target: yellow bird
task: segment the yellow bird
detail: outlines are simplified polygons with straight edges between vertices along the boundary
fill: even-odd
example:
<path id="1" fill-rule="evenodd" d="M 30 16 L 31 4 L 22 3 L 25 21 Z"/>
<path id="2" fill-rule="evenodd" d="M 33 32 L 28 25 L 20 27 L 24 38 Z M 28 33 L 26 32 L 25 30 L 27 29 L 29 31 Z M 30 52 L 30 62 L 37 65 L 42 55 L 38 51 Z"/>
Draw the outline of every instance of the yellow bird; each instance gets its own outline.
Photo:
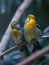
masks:
<path id="1" fill-rule="evenodd" d="M 42 33 L 40 29 L 38 27 L 37 29 L 37 24 L 35 18 L 35 16 L 31 14 L 29 14 L 26 19 L 24 26 L 24 35 L 25 39 L 28 43 L 32 41 L 33 41 L 34 49 L 38 48 L 39 50 L 41 48 L 38 42 L 38 39 L 41 37 Z"/>
<path id="2" fill-rule="evenodd" d="M 12 22 L 11 25 L 11 35 L 14 42 L 14 44 L 19 45 L 20 43 L 23 44 L 22 42 L 26 41 L 24 39 L 24 37 L 23 30 L 17 22 Z M 26 53 L 27 51 L 29 55 L 29 52 L 26 46 L 26 44 L 25 44 L 20 47 L 20 51 L 25 51 L 26 56 L 27 54 Z"/>
<path id="3" fill-rule="evenodd" d="M 11 35 L 13 40 L 15 44 L 20 44 L 23 40 L 23 33 L 19 24 L 17 23 L 12 22 L 11 25 Z"/>

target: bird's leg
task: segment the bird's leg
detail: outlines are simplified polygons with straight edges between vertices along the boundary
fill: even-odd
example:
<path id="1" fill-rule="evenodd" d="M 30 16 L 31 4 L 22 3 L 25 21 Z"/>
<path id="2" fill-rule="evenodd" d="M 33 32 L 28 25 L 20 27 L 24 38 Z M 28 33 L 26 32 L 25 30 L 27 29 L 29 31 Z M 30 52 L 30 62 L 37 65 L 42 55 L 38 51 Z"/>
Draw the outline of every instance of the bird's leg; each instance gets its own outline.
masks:
<path id="1" fill-rule="evenodd" d="M 41 46 L 38 41 L 36 41 L 36 45 L 38 49 L 41 49 Z"/>
<path id="2" fill-rule="evenodd" d="M 41 49 L 41 47 L 38 41 L 34 40 L 33 41 L 33 46 L 34 44 L 33 52 L 37 50 L 37 49 Z"/>
<path id="3" fill-rule="evenodd" d="M 25 44 L 21 46 L 20 51 L 24 51 L 26 48 L 26 44 Z"/>

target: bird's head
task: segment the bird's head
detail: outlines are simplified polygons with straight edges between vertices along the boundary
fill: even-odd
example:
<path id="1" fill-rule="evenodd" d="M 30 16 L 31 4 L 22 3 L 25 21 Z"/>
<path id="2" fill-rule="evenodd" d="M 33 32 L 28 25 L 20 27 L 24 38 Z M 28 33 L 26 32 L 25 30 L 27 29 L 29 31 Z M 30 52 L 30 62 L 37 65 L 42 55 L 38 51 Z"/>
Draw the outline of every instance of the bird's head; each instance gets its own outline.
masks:
<path id="1" fill-rule="evenodd" d="M 26 19 L 25 23 L 29 22 L 31 19 L 34 20 L 35 20 L 35 16 L 31 14 L 29 14 L 26 18 Z"/>
<path id="2" fill-rule="evenodd" d="M 34 15 L 30 14 L 29 14 L 26 19 L 26 21 L 25 26 L 28 27 L 32 27 L 36 26 L 35 17 Z"/>
<path id="3" fill-rule="evenodd" d="M 18 22 L 14 21 L 11 22 L 11 27 L 12 29 L 16 28 L 16 25 L 18 25 Z"/>

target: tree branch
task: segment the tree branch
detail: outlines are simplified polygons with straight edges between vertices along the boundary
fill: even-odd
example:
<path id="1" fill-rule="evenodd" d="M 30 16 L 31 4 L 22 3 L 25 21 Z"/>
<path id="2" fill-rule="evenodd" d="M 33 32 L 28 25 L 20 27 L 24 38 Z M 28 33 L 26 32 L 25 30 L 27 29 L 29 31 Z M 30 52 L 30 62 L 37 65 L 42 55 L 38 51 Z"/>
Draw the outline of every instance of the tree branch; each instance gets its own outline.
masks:
<path id="1" fill-rule="evenodd" d="M 21 62 L 18 64 L 15 65 L 32 65 L 30 64 L 34 62 L 33 61 L 37 59 L 42 57 L 45 53 L 49 52 L 49 45 L 44 48 L 34 53 L 30 56 L 26 58 Z"/>
<path id="2" fill-rule="evenodd" d="M 41 39 L 43 39 L 46 38 L 44 39 L 49 38 L 49 35 L 44 35 L 46 36 L 41 36 Z"/>
<path id="3" fill-rule="evenodd" d="M 5 51 L 0 54 L 0 57 L 3 56 L 13 50 L 17 48 L 19 48 L 23 46 L 23 45 L 27 43 L 25 42 L 23 42 L 18 45 L 16 45 L 9 49 Z"/>

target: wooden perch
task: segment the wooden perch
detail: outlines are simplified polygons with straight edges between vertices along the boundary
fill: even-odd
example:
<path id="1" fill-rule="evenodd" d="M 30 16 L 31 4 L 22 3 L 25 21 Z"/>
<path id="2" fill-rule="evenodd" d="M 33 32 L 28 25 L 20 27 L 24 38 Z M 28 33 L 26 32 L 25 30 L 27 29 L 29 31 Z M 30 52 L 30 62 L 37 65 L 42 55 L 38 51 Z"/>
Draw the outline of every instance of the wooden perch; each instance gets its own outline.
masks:
<path id="1" fill-rule="evenodd" d="M 45 53 L 49 52 L 49 45 L 44 48 L 34 53 L 30 56 L 26 58 L 21 62 L 18 64 L 15 65 L 32 65 L 30 64 L 34 62 L 33 61 L 37 59 L 42 57 Z"/>
<path id="2" fill-rule="evenodd" d="M 13 47 L 5 51 L 0 54 L 0 57 L 3 57 L 4 55 L 17 48 L 19 48 L 23 45 L 27 43 L 23 42 L 21 44 L 13 46 Z M 42 36 L 41 39 L 45 38 L 49 38 L 49 36 Z"/>
<path id="3" fill-rule="evenodd" d="M 14 21 L 18 22 L 20 19 L 23 13 L 24 11 L 25 13 L 25 11 L 29 5 L 30 5 L 33 0 L 24 0 L 24 1 L 21 5 L 16 12 L 9 25 L 7 29 L 4 34 L 0 43 L 0 53 L 4 51 L 5 50 L 9 40 L 10 40 L 10 34 L 11 26 L 11 22 Z"/>
<path id="4" fill-rule="evenodd" d="M 27 43 L 23 42 L 21 44 L 13 46 L 13 47 L 5 51 L 0 54 L 0 57 L 3 56 L 13 50 L 17 48 L 19 48 L 23 46 L 23 45 Z"/>
<path id="5" fill-rule="evenodd" d="M 44 35 L 46 36 L 42 36 L 41 39 L 48 38 L 49 38 L 49 35 Z"/>

